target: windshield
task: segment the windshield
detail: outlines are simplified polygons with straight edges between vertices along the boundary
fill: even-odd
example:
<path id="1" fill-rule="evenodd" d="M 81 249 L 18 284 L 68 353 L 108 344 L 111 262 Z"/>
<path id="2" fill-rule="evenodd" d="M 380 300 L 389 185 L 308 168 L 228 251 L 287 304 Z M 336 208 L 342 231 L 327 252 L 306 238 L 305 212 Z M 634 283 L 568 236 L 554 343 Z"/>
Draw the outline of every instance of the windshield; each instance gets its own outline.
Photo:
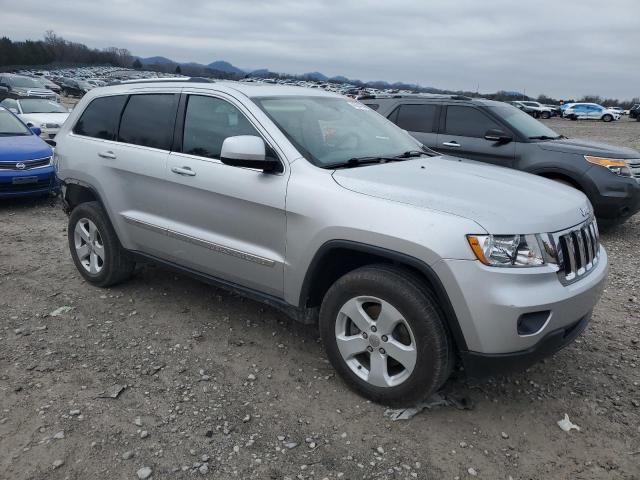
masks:
<path id="1" fill-rule="evenodd" d="M 13 87 L 26 88 L 37 88 L 41 89 L 45 87 L 41 83 L 34 79 L 27 77 L 6 77 L 7 83 Z"/>
<path id="2" fill-rule="evenodd" d="M 503 119 L 506 123 L 526 137 L 530 139 L 557 139 L 562 137 L 554 131 L 528 114 L 510 105 L 490 106 L 497 115 Z"/>
<path id="3" fill-rule="evenodd" d="M 27 135 L 31 134 L 30 130 L 23 124 L 12 114 L 6 110 L 0 108 L 0 136 Z"/>
<path id="4" fill-rule="evenodd" d="M 303 155 L 310 161 L 320 167 L 330 167 L 356 158 L 375 157 L 391 157 L 422 149 L 421 144 L 390 122 L 363 104 L 349 99 L 330 97 L 298 96 L 286 96 L 282 97 L 260 97 L 252 99 L 274 122 Z"/>
<path id="5" fill-rule="evenodd" d="M 55 102 L 47 100 L 41 99 L 26 99 L 24 100 L 20 100 L 20 104 L 22 108 L 22 112 L 25 114 L 36 113 L 68 113 L 66 109 L 59 104 Z"/>

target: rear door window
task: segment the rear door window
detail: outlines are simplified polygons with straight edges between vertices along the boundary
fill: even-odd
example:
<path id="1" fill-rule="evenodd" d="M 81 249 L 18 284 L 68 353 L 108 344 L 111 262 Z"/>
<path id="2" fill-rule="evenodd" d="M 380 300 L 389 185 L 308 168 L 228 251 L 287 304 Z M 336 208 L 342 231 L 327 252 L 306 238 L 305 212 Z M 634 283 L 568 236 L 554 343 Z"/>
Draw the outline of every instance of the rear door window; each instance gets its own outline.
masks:
<path id="1" fill-rule="evenodd" d="M 120 116 L 127 98 L 126 94 L 99 98 L 92 101 L 82 114 L 73 129 L 74 134 L 107 140 L 116 140 Z"/>
<path id="2" fill-rule="evenodd" d="M 488 130 L 493 129 L 502 129 L 503 127 L 493 120 L 480 110 L 475 108 L 463 106 L 449 106 L 447 110 L 445 132 L 450 135 L 456 135 L 468 137 L 483 138 Z"/>
<path id="3" fill-rule="evenodd" d="M 118 141 L 120 142 L 166 150 L 170 150 L 177 108 L 177 94 L 136 94 L 131 96 L 122 115 L 118 136 Z"/>
<path id="4" fill-rule="evenodd" d="M 437 111 L 437 105 L 427 104 L 418 104 L 414 105 L 402 105 L 398 107 L 397 112 L 394 112 L 389 118 L 401 128 L 411 132 L 416 132 L 431 133 L 435 131 L 434 126 L 434 122 Z"/>

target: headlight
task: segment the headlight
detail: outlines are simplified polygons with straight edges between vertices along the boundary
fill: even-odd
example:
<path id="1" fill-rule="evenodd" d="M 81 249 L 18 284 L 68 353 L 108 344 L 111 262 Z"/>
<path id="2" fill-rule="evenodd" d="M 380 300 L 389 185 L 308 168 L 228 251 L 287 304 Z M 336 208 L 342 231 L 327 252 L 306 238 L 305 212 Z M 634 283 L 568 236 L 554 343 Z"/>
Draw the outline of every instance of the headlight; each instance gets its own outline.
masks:
<path id="1" fill-rule="evenodd" d="M 591 156 L 585 156 L 584 157 L 588 162 L 608 168 L 611 172 L 619 176 L 626 177 L 631 177 L 632 175 L 628 165 L 624 159 L 617 159 L 601 157 Z"/>
<path id="2" fill-rule="evenodd" d="M 547 236 L 528 234 L 526 235 L 467 235 L 468 242 L 477 259 L 486 265 L 498 267 L 533 267 L 548 264 L 558 264 L 553 253 L 549 248 L 542 248 L 549 243 L 542 238 Z"/>

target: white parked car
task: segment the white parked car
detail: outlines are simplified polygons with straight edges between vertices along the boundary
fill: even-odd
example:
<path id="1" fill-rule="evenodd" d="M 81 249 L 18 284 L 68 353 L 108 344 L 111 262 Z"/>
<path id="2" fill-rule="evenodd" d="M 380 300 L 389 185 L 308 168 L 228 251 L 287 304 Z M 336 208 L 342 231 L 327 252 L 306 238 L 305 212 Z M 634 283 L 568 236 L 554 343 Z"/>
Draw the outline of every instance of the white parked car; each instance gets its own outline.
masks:
<path id="1" fill-rule="evenodd" d="M 606 108 L 600 105 L 593 103 L 574 103 L 566 107 L 563 112 L 564 117 L 573 120 L 601 120 L 605 122 L 609 122 L 620 119 L 621 115 L 620 113 L 614 110 Z"/>
<path id="2" fill-rule="evenodd" d="M 17 115 L 30 127 L 35 127 L 41 130 L 40 136 L 44 139 L 53 139 L 60 129 L 69 115 L 70 110 L 55 101 L 37 98 L 12 99 L 6 98 L 0 104 Z"/>

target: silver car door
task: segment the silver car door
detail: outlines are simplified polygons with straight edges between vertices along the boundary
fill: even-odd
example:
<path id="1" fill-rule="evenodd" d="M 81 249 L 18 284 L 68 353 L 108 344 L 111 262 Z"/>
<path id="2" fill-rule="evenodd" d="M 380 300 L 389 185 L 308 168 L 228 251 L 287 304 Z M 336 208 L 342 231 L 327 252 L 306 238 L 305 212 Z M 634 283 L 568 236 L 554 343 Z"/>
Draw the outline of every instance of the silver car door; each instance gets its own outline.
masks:
<path id="1" fill-rule="evenodd" d="M 166 172 L 167 186 L 165 191 L 164 214 L 171 244 L 170 255 L 179 264 L 218 278 L 276 296 L 282 296 L 286 230 L 285 197 L 289 171 L 285 161 L 281 173 L 265 173 L 255 169 L 236 167 L 224 164 L 219 159 L 221 146 L 226 137 L 238 135 L 255 135 L 267 139 L 263 128 L 243 105 L 224 93 L 212 94 L 190 92 L 185 88 L 177 126 L 177 134 L 180 138 L 181 147 L 169 155 Z"/>

